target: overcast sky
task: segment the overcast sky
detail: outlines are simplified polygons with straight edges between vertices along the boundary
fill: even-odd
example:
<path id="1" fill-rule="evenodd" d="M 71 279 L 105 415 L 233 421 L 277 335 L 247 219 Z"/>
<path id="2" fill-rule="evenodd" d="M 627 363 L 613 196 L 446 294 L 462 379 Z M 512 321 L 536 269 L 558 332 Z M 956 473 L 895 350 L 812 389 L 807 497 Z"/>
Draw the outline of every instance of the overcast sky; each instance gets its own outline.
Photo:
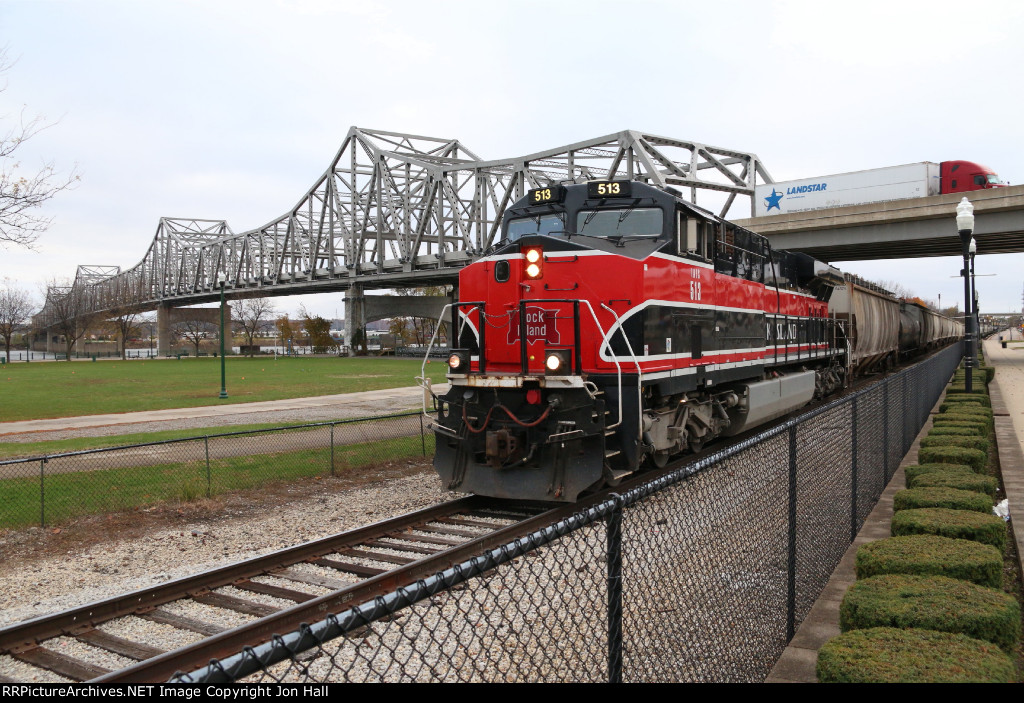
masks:
<path id="1" fill-rule="evenodd" d="M 917 162 L 965 159 L 988 165 L 1012 184 L 1024 183 L 1021 70 L 1024 65 L 1024 2 L 733 2 L 633 1 L 406 2 L 269 0 L 49 1 L 0 0 L 0 44 L 17 63 L 6 74 L 0 107 L 4 131 L 19 114 L 44 116 L 55 124 L 19 149 L 23 169 L 51 159 L 66 172 L 77 166 L 82 183 L 45 207 L 55 221 L 33 252 L 0 248 L 0 279 L 11 278 L 37 295 L 46 279 L 73 276 L 78 264 L 132 266 L 144 256 L 161 216 L 226 219 L 236 233 L 256 228 L 288 211 L 327 167 L 351 125 L 457 139 L 486 160 L 518 156 L 631 128 L 758 154 L 776 181 Z M 840 262 L 841 268 L 875 280 L 897 281 L 924 298 L 963 302 L 957 259 L 933 258 L 891 262 Z M 1021 309 L 1024 254 L 979 256 L 978 287 L 983 313 Z M 321 316 L 342 315 L 341 293 L 274 300 L 280 311 L 294 311 L 301 302 Z M 743 218 L 748 203 L 730 214 Z"/>

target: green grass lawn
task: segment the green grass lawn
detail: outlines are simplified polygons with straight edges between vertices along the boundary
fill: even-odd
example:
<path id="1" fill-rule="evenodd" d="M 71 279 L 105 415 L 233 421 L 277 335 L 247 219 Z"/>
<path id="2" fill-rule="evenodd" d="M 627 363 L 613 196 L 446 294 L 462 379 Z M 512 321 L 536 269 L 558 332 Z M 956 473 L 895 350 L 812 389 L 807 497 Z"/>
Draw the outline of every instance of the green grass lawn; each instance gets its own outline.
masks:
<path id="1" fill-rule="evenodd" d="M 220 401 L 220 359 L 209 357 L 152 360 L 15 363 L 0 366 L 0 422 L 249 402 L 375 390 L 413 385 L 421 370 L 421 360 L 320 357 L 228 357 L 226 361 L 226 385 L 229 398 Z M 434 361 L 435 376 L 444 377 L 444 363 Z"/>

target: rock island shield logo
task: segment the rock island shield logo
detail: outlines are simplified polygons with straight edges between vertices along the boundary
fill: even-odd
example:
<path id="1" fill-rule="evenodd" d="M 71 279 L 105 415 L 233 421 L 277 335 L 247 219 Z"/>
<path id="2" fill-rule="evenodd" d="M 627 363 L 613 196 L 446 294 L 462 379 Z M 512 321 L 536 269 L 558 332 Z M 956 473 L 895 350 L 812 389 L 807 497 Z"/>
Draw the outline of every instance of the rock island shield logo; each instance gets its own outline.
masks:
<path id="1" fill-rule="evenodd" d="M 556 322 L 558 310 L 543 309 L 537 306 L 526 306 L 526 340 L 529 345 L 542 340 L 553 345 L 561 344 Z M 507 344 L 517 344 L 520 340 L 520 312 L 517 308 L 512 314 L 508 332 Z"/>

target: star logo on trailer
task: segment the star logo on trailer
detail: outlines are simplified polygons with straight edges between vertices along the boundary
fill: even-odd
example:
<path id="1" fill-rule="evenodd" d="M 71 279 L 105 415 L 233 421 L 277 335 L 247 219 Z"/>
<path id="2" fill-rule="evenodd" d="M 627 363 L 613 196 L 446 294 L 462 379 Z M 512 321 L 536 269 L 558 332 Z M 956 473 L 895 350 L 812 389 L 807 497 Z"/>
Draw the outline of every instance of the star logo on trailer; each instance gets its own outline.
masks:
<path id="1" fill-rule="evenodd" d="M 783 193 L 778 192 L 773 188 L 771 195 L 765 198 L 766 207 L 766 212 L 774 208 L 781 212 L 780 202 L 783 197 Z"/>

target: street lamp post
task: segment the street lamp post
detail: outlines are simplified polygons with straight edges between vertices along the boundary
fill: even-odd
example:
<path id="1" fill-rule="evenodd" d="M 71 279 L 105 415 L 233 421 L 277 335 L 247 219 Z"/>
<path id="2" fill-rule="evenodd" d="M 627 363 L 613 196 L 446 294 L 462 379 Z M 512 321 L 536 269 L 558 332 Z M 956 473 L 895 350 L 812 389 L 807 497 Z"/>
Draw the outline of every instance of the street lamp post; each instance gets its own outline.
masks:
<path id="1" fill-rule="evenodd" d="M 224 399 L 229 398 L 226 389 L 225 347 L 225 322 L 224 318 L 225 302 L 225 293 L 226 277 L 223 272 L 219 272 L 217 279 L 220 290 L 220 345 L 221 367 L 221 386 L 219 398 Z"/>
<path id="2" fill-rule="evenodd" d="M 972 237 L 969 244 L 970 266 L 971 294 L 971 304 L 970 313 L 973 327 L 972 346 L 972 360 L 975 367 L 980 368 L 980 361 L 978 353 L 981 341 L 980 338 L 980 323 L 978 317 L 978 306 L 976 286 L 975 265 L 975 261 L 977 250 L 976 240 Z"/>
<path id="3" fill-rule="evenodd" d="M 965 299 L 965 389 L 968 393 L 973 392 L 972 375 L 973 360 L 972 311 L 973 307 L 971 289 L 970 271 L 971 265 L 969 260 L 971 256 L 970 247 L 974 225 L 973 207 L 967 197 L 963 197 L 957 208 L 957 230 L 962 242 L 963 268 L 961 273 L 964 279 Z"/>

